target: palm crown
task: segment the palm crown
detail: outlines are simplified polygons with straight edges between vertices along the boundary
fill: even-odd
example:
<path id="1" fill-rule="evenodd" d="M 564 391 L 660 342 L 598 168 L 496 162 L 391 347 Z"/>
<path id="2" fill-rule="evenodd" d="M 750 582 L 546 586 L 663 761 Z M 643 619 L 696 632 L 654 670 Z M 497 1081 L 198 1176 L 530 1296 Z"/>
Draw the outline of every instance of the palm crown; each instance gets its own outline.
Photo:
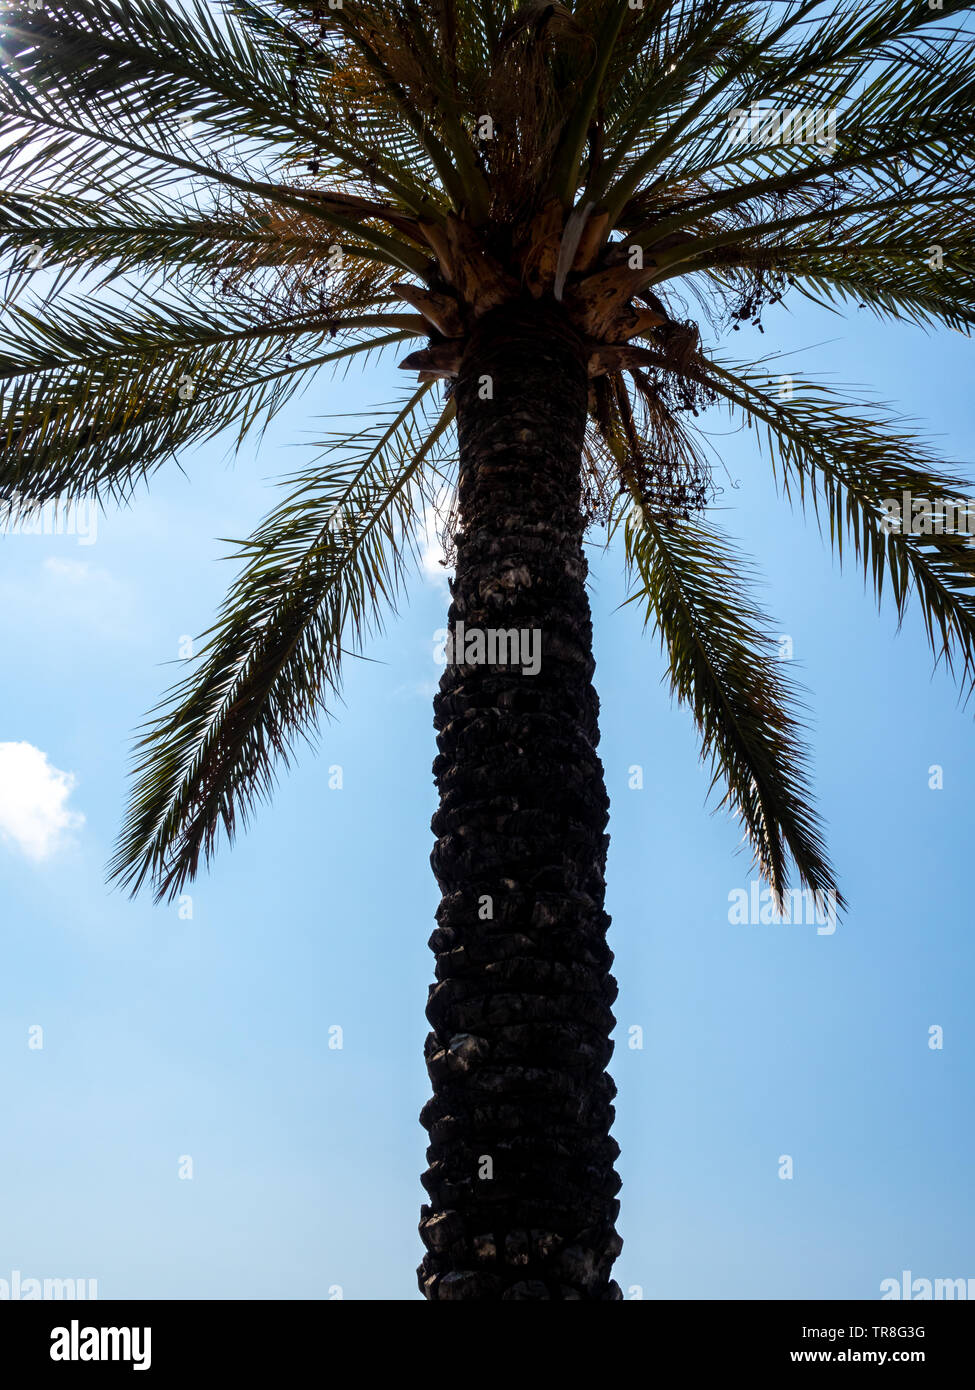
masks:
<path id="1" fill-rule="evenodd" d="M 10 262 L 1 358 L 0 501 L 25 512 L 62 496 L 122 499 L 179 450 L 233 427 L 238 441 L 268 420 L 315 371 L 395 348 L 417 381 L 360 434 L 335 437 L 239 551 L 242 569 L 191 673 L 156 711 L 141 740 L 133 799 L 112 872 L 135 889 L 150 877 L 160 895 L 175 894 L 260 797 L 339 687 L 341 661 L 394 603 L 425 509 L 451 492 L 453 380 L 475 321 L 518 295 L 559 300 L 587 344 L 591 390 L 583 469 L 587 518 L 623 535 L 635 600 L 662 637 L 673 690 L 692 710 L 707 755 L 776 895 L 785 890 L 789 858 L 811 889 L 836 891 L 809 794 L 791 695 L 735 548 L 707 521 L 708 455 L 694 417 L 719 403 L 754 426 L 785 496 L 816 509 L 839 553 L 847 541 L 879 598 L 886 584 L 899 614 L 915 593 L 935 655 L 975 675 L 975 553 L 958 533 L 911 534 L 884 526 L 884 498 L 957 495 L 965 485 L 880 408 L 856 408 L 824 385 L 772 383 L 768 363 L 734 365 L 708 348 L 700 331 L 760 319 L 763 305 L 794 292 L 827 304 L 855 301 L 882 316 L 967 330 L 975 318 L 971 173 L 975 142 L 975 56 L 956 0 L 757 4 L 750 0 L 579 0 L 574 6 L 494 0 L 346 0 L 330 5 L 234 0 L 220 7 L 155 0 L 45 0 L 41 10 L 10 4 L 2 35 L 0 249 Z M 763 112 L 831 112 L 828 137 L 799 144 L 770 140 Z M 42 263 L 53 277 L 44 304 L 31 287 Z"/>

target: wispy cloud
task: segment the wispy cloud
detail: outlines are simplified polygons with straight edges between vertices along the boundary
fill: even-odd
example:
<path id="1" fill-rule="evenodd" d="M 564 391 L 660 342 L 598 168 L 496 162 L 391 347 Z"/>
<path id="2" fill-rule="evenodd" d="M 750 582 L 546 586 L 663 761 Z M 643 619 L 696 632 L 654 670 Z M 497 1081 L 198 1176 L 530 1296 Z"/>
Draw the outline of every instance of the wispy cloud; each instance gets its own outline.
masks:
<path id="1" fill-rule="evenodd" d="M 44 562 L 43 568 L 49 573 L 72 584 L 79 584 L 85 582 L 91 575 L 90 565 L 86 562 L 56 557 L 48 557 Z"/>
<path id="2" fill-rule="evenodd" d="M 37 564 L 0 580 L 0 603 L 11 617 L 36 631 L 39 624 L 92 629 L 105 636 L 125 635 L 133 621 L 133 596 L 128 586 L 120 581 L 107 569 L 92 565 L 89 561 L 62 555 L 49 555 Z"/>
<path id="3" fill-rule="evenodd" d="M 452 572 L 444 565 L 445 555 L 440 536 L 444 519 L 447 515 L 451 495 L 444 490 L 436 499 L 434 505 L 426 504 L 419 528 L 418 543 L 420 558 L 420 571 L 425 580 L 439 588 L 446 594 L 448 590 L 448 575 Z"/>

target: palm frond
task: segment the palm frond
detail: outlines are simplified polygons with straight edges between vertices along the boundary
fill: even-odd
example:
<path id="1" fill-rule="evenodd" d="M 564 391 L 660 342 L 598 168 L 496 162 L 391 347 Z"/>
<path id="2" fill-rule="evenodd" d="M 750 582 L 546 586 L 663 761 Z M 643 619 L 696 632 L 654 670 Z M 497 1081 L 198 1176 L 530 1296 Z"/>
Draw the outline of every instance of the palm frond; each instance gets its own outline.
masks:
<path id="1" fill-rule="evenodd" d="M 179 449 L 211 437 L 232 425 L 239 440 L 259 418 L 270 419 L 316 367 L 407 341 L 426 332 L 416 315 L 350 314 L 334 323 L 315 312 L 293 320 L 269 321 L 213 304 L 192 309 L 167 297 L 143 295 L 135 305 L 112 306 L 91 299 L 59 304 L 57 315 L 13 305 L 0 331 L 0 382 L 5 383 L 0 411 L 0 497 L 26 511 L 63 494 L 126 497 L 134 484 Z M 339 328 L 347 340 L 336 348 L 326 346 Z M 382 336 L 362 336 L 366 330 L 391 329 Z"/>
<path id="2" fill-rule="evenodd" d="M 343 139 L 340 133 L 356 127 L 337 123 L 329 106 L 329 83 L 313 65 L 285 67 L 261 46 L 251 43 L 229 10 L 220 25 L 204 0 L 187 0 L 178 9 L 162 0 L 51 0 L 40 12 L 27 12 L 16 25 L 6 26 L 0 44 L 0 55 L 6 58 L 7 101 L 13 113 L 43 115 L 48 125 L 56 115 L 65 129 L 97 132 L 94 141 L 116 141 L 151 161 L 153 154 L 172 158 L 187 145 L 177 118 L 194 114 L 214 137 L 213 156 L 244 139 L 284 146 L 285 151 L 315 151 L 333 163 L 335 173 L 349 172 L 375 181 L 418 210 L 429 206 L 424 192 L 379 149 L 365 153 L 356 137 Z M 334 77 L 334 63 L 324 75 Z"/>
<path id="3" fill-rule="evenodd" d="M 235 553 L 245 564 L 197 661 L 197 670 L 169 694 L 140 738 L 132 799 L 110 873 L 135 892 L 147 877 L 153 880 L 158 897 L 174 896 L 212 854 L 221 825 L 230 841 L 257 803 L 271 794 L 278 764 L 286 767 L 299 737 L 310 738 L 330 696 L 340 693 L 342 656 L 382 625 L 384 612 L 395 606 L 405 558 L 422 517 L 421 473 L 452 422 L 452 401 L 432 420 L 422 412 L 431 388 L 423 385 L 390 419 L 329 449 L 327 469 L 302 476 L 290 496 Z"/>
<path id="4" fill-rule="evenodd" d="M 757 369 L 733 371 L 713 363 L 709 379 L 716 393 L 755 427 L 758 440 L 765 441 L 786 495 L 818 512 L 822 503 L 831 543 L 842 560 L 844 539 L 852 544 L 854 556 L 879 603 L 888 584 L 899 619 L 904 616 L 912 593 L 916 595 L 934 657 L 953 670 L 958 663 L 962 682 L 975 683 L 975 553 L 967 532 L 944 524 L 916 536 L 906 527 L 891 527 L 889 502 L 900 503 L 905 494 L 930 503 L 935 514 L 944 515 L 939 501 L 961 502 L 968 516 L 968 484 L 962 474 L 944 468 L 918 435 L 901 429 L 878 408 L 868 416 L 857 414 L 831 387 L 793 379 L 790 399 L 777 399 L 767 373 Z"/>
<path id="5" fill-rule="evenodd" d="M 626 556 L 639 581 L 627 602 L 638 602 L 667 655 L 671 691 L 691 710 L 702 739 L 702 755 L 712 763 L 712 788 L 721 780 L 727 788 L 722 802 L 739 817 L 780 909 L 788 886 L 789 855 L 802 881 L 816 894 L 833 897 L 843 905 L 814 812 L 797 718 L 788 711 L 793 694 L 765 632 L 767 623 L 742 586 L 745 569 L 740 554 L 714 529 L 701 522 L 678 520 L 663 525 L 645 505 L 634 501 L 625 525 Z"/>

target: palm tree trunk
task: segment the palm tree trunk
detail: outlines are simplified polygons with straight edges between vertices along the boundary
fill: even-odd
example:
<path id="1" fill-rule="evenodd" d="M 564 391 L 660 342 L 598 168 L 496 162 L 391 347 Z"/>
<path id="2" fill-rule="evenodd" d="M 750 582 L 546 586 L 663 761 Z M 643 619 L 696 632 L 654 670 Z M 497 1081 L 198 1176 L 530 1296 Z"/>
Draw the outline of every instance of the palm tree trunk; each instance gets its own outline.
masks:
<path id="1" fill-rule="evenodd" d="M 460 521 L 449 631 L 466 630 L 463 648 L 451 653 L 434 704 L 439 753 L 433 768 L 441 798 L 432 827 L 438 838 L 431 860 L 443 895 L 430 945 L 438 961 L 428 1006 L 427 1064 L 435 1093 L 420 1115 L 430 1137 L 420 1232 L 427 1250 L 417 1276 L 427 1299 L 619 1299 L 619 1287 L 609 1276 L 622 1242 L 615 1232 L 618 1146 L 610 1136 L 615 1088 L 607 1073 L 616 989 L 603 909 L 608 807 L 598 743 L 598 712 L 580 508 L 580 467 L 587 398 L 586 349 L 556 304 L 529 300 L 491 311 L 475 328 L 456 383 L 460 458 Z M 522 665 L 479 658 L 472 632 L 523 631 Z M 540 665 L 535 675 L 522 668 L 540 641 Z"/>

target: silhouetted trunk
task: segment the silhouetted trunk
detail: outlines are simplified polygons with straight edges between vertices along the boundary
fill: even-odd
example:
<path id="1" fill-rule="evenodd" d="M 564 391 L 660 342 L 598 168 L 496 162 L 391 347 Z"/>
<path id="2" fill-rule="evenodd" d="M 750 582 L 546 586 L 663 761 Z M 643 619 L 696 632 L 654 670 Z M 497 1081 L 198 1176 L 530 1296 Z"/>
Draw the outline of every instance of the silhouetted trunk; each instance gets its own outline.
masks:
<path id="1" fill-rule="evenodd" d="M 580 510 L 580 463 L 587 399 L 586 352 L 557 304 L 529 300 L 490 312 L 474 330 L 456 385 L 460 451 L 460 535 L 449 623 L 452 635 L 464 624 L 464 643 L 448 662 L 434 705 L 439 752 L 433 768 L 441 797 L 432 862 L 443 895 L 430 945 L 438 959 L 428 1007 L 427 1065 L 435 1093 L 420 1115 L 430 1137 L 420 1233 L 428 1250 L 418 1272 L 421 1291 L 430 1299 L 619 1299 L 610 1271 L 622 1244 L 615 1232 L 618 1146 L 610 1136 L 615 1088 L 607 1073 L 615 994 L 603 906 L 608 800 L 596 747 L 598 711 Z M 526 633 L 519 651 L 491 650 L 492 632 Z"/>

